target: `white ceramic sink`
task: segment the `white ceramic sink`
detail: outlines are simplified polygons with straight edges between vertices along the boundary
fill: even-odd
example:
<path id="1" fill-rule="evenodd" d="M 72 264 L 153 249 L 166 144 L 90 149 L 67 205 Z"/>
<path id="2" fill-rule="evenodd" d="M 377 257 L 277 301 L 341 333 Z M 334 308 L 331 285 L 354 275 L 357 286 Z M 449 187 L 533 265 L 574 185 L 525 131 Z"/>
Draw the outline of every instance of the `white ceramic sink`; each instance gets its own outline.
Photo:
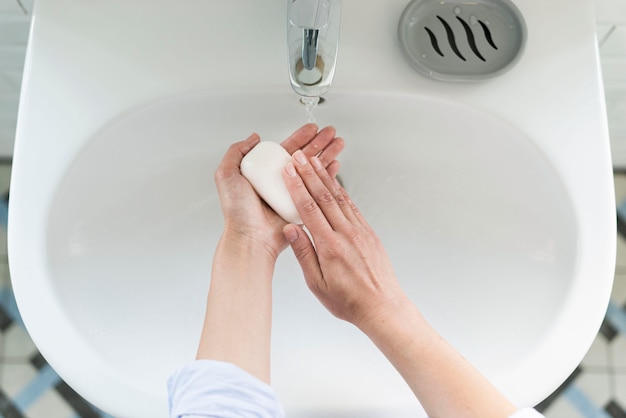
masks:
<path id="1" fill-rule="evenodd" d="M 283 40 L 285 3 L 234 5 L 190 0 L 184 11 L 160 1 L 102 2 L 87 8 L 70 1 L 38 0 L 20 113 L 11 196 L 9 238 L 11 270 L 16 297 L 26 325 L 43 355 L 71 386 L 93 403 L 118 417 L 166 417 L 165 379 L 174 368 L 194 358 L 209 284 L 211 257 L 223 225 L 212 174 L 228 145 L 256 130 L 264 139 L 279 141 L 305 122 L 305 110 L 288 86 Z M 424 79 L 404 62 L 391 32 L 404 2 L 374 2 L 364 11 L 357 1 L 344 1 L 341 49 L 334 88 L 315 114 L 321 124 L 333 124 L 346 141 L 340 176 L 346 188 L 384 242 L 405 290 L 439 331 L 519 405 L 534 405 L 552 392 L 580 361 L 598 330 L 611 291 L 615 236 L 611 168 L 590 5 L 567 6 L 568 19 L 561 20 L 563 37 L 541 38 L 542 22 L 553 17 L 526 1 L 518 4 L 527 21 L 529 38 L 524 57 L 514 69 L 494 80 L 476 84 L 452 85 Z M 420 409 L 406 385 L 375 347 L 351 325 L 333 319 L 308 291 L 294 257 L 288 250 L 279 260 L 274 281 L 273 384 L 290 416 L 420 416 Z M 251 73 L 244 70 L 249 58 L 265 46 L 236 33 L 263 29 L 267 39 L 267 63 Z M 359 26 L 369 23 L 372 50 L 359 49 Z M 353 72 L 378 53 L 381 61 L 364 74 Z M 127 38 L 107 33 L 112 18 Z M 222 57 L 227 69 L 196 52 Z M 165 19 L 178 25 L 158 33 Z M 164 41 L 159 50 L 145 31 Z M 176 64 L 163 55 L 163 49 L 176 55 Z M 197 43 L 182 43 L 181 31 Z M 135 13 L 143 8 L 152 10 L 150 17 Z M 574 63 L 577 68 L 563 76 L 562 70 Z M 55 46 L 67 46 L 56 55 L 49 52 Z"/>

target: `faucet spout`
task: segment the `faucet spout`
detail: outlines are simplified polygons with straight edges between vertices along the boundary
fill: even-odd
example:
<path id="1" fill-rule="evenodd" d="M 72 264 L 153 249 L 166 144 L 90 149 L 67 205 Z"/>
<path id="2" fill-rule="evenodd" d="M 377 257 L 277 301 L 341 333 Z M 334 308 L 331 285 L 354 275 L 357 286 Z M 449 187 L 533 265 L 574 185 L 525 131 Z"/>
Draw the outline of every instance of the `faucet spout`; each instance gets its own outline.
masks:
<path id="1" fill-rule="evenodd" d="M 303 29 L 303 34 L 302 57 L 303 67 L 307 70 L 313 70 L 316 64 L 318 47 L 319 29 Z"/>
<path id="2" fill-rule="evenodd" d="M 327 91 L 330 87 L 334 73 L 336 56 L 338 46 L 341 0 L 288 0 L 287 40 L 289 51 L 289 71 L 292 88 L 301 96 L 310 97 L 319 96 Z"/>

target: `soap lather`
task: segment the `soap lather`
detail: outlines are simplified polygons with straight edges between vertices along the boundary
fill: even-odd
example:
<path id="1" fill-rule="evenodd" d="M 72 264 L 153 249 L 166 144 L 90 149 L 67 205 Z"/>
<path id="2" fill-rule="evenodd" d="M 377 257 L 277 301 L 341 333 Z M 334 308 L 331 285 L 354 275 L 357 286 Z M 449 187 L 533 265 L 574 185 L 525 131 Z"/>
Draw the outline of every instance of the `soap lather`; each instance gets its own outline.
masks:
<path id="1" fill-rule="evenodd" d="M 262 141 L 246 154 L 242 160 L 240 167 L 241 173 L 251 184 L 259 196 L 280 216 L 286 221 L 290 223 L 299 224 L 303 223 L 299 214 L 291 198 L 282 176 L 282 171 L 285 165 L 291 161 L 291 157 L 287 151 L 280 145 L 274 142 L 268 141 Z"/>

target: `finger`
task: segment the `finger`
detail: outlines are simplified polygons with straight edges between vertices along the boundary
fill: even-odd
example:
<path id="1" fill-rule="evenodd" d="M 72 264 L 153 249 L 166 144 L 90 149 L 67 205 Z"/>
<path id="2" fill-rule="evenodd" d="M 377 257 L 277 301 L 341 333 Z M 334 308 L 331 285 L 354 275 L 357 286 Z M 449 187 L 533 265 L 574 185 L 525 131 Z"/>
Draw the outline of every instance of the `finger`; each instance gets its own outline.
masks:
<path id="1" fill-rule="evenodd" d="M 222 181 L 240 173 L 240 165 L 243 158 L 250 150 L 260 142 L 260 138 L 258 134 L 252 133 L 246 140 L 234 143 L 229 147 L 215 173 L 215 180 L 218 185 Z"/>
<path id="2" fill-rule="evenodd" d="M 344 148 L 345 144 L 343 138 L 339 137 L 335 137 L 322 151 L 318 156 L 324 166 L 328 168 L 328 167 L 337 157 Z"/>
<path id="3" fill-rule="evenodd" d="M 352 214 L 354 215 L 354 219 L 363 226 L 367 226 L 369 229 L 369 225 L 359 209 L 353 201 L 345 189 L 342 184 L 341 185 L 336 177 L 331 180 L 336 184 L 337 189 L 349 206 Z"/>
<path id="4" fill-rule="evenodd" d="M 354 204 L 343 187 L 339 183 L 333 174 L 332 176 L 316 157 L 312 157 L 311 160 L 311 165 L 315 169 L 320 180 L 332 195 L 337 207 L 339 207 L 346 219 L 355 225 L 362 224 L 362 219 L 359 211 Z"/>
<path id="5" fill-rule="evenodd" d="M 326 169 L 328 173 L 331 178 L 335 178 L 338 174 L 340 169 L 340 165 L 339 161 L 335 160 L 334 159 L 326 168 Z"/>
<path id="6" fill-rule="evenodd" d="M 319 131 L 315 137 L 305 145 L 301 149 L 308 157 L 315 156 L 319 154 L 334 140 L 336 133 L 335 127 L 329 126 Z"/>
<path id="7" fill-rule="evenodd" d="M 318 234 L 324 233 L 332 231 L 331 226 L 316 202 L 307 189 L 307 188 L 292 162 L 289 162 L 283 170 L 283 179 L 291 197 L 304 223 L 314 236 Z"/>
<path id="8" fill-rule="evenodd" d="M 292 160 L 307 190 L 317 206 L 332 228 L 336 230 L 342 227 L 347 221 L 332 192 L 328 189 L 318 175 L 322 172 L 327 174 L 319 159 L 314 157 L 310 160 L 300 151 L 296 151 L 293 156 Z M 306 220 L 301 212 L 301 215 L 306 225 Z M 302 207 L 303 211 L 308 208 Z M 315 168 L 312 163 L 316 164 Z M 306 202 L 310 205 L 310 201 Z M 299 208 L 296 201 L 296 206 Z"/>
<path id="9" fill-rule="evenodd" d="M 301 267 L 308 287 L 315 293 L 318 288 L 324 283 L 323 276 L 315 249 L 309 238 L 303 229 L 299 226 L 292 224 L 288 224 L 283 229 L 283 233 L 290 245 Z"/>
<path id="10" fill-rule="evenodd" d="M 297 150 L 303 147 L 315 138 L 318 133 L 318 127 L 315 123 L 310 123 L 304 125 L 297 130 L 284 141 L 281 144 L 290 155 Z"/>

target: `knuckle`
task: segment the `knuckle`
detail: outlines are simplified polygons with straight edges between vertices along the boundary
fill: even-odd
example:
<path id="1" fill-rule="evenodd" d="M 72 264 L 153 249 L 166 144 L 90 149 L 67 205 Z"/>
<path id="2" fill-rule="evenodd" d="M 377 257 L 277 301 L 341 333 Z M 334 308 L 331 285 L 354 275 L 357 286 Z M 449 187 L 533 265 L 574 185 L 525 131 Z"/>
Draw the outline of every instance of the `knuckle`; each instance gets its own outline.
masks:
<path id="1" fill-rule="evenodd" d="M 220 164 L 214 173 L 214 181 L 219 184 L 221 182 L 225 179 L 227 178 L 227 174 L 226 169 L 222 166 Z"/>
<path id="2" fill-rule="evenodd" d="M 345 236 L 348 243 L 351 247 L 357 249 L 367 244 L 368 238 L 367 234 L 364 234 L 360 227 L 350 226 L 345 231 Z"/>
<path id="3" fill-rule="evenodd" d="M 316 202 L 312 198 L 308 198 L 303 202 L 301 207 L 304 213 L 309 214 L 316 212 L 319 208 Z"/>
<path id="4" fill-rule="evenodd" d="M 318 194 L 317 199 L 320 203 L 326 204 L 333 203 L 335 199 L 331 192 L 330 192 L 326 190 Z"/>
<path id="5" fill-rule="evenodd" d="M 349 206 L 350 203 L 349 202 L 341 192 L 339 189 L 335 189 L 334 193 L 335 195 L 334 197 L 338 205 L 343 206 L 341 207 Z"/>
<path id="6" fill-rule="evenodd" d="M 348 204 L 349 204 L 352 211 L 353 211 L 355 215 L 360 215 L 360 211 L 356 205 L 350 200 L 348 200 Z"/>
<path id="7" fill-rule="evenodd" d="M 337 259 L 342 258 L 345 252 L 343 244 L 340 239 L 330 239 L 324 241 L 322 246 L 322 250 L 324 251 L 326 257 L 332 259 Z"/>
<path id="8" fill-rule="evenodd" d="M 358 247 L 362 245 L 363 245 L 363 237 L 357 232 L 351 232 L 351 233 L 350 237 L 353 244 Z"/>

